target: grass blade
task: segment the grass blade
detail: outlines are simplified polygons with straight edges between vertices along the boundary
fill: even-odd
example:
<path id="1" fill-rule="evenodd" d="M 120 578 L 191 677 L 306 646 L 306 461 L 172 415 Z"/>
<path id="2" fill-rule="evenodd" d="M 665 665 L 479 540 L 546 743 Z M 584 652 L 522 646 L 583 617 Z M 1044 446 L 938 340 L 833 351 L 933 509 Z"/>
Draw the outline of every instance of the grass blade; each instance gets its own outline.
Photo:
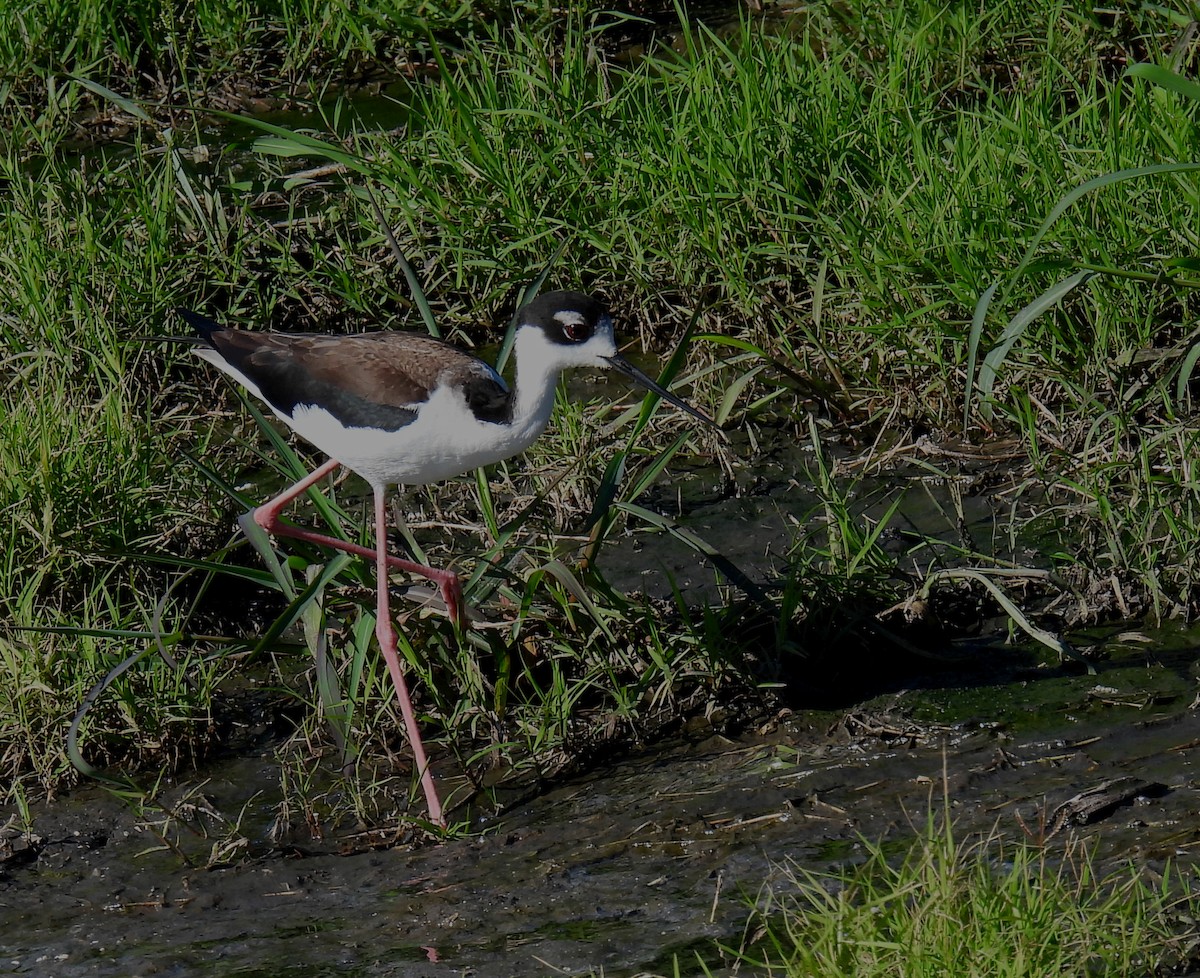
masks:
<path id="1" fill-rule="evenodd" d="M 567 247 L 568 241 L 564 240 L 559 245 L 552 256 L 548 259 L 537 276 L 523 290 L 516 310 L 507 330 L 495 363 L 495 369 L 499 372 L 503 371 L 511 354 L 512 347 L 515 340 L 515 332 L 518 325 L 517 316 L 521 308 L 539 294 L 552 269 L 560 260 Z"/>
<path id="2" fill-rule="evenodd" d="M 268 122 L 259 118 L 218 110 L 210 109 L 204 111 L 234 123 L 249 126 L 268 134 L 256 139 L 253 145 L 255 151 L 267 155 L 289 157 L 302 155 L 323 157 L 357 172 L 369 174 L 372 170 L 364 158 L 330 142 Z"/>
<path id="3" fill-rule="evenodd" d="M 937 580 L 969 579 L 979 582 L 988 590 L 1012 621 L 1034 640 L 1057 653 L 1062 659 L 1071 658 L 1085 665 L 1089 675 L 1096 675 L 1095 668 L 1065 640 L 1035 625 L 986 572 L 971 568 L 952 568 L 933 572 L 926 580 L 923 590 L 927 596 L 930 586 Z"/>
<path id="4" fill-rule="evenodd" d="M 968 427 L 974 390 L 975 371 L 983 328 L 991 302 L 1001 282 L 997 279 L 981 296 L 974 309 L 968 340 L 968 358 L 964 389 L 963 428 L 965 432 Z"/>
<path id="5" fill-rule="evenodd" d="M 606 622 L 604 616 L 592 600 L 587 590 L 574 574 L 560 560 L 552 560 L 542 565 L 545 572 L 554 577 L 586 611 L 589 616 L 609 641 L 615 643 L 616 639 Z"/>
<path id="6" fill-rule="evenodd" d="M 149 125 L 156 126 L 155 120 L 148 114 L 136 100 L 127 98 L 118 94 L 100 83 L 77 76 L 70 76 L 78 84 L 104 99 L 113 103 L 124 112 Z"/>
<path id="7" fill-rule="evenodd" d="M 1012 347 L 1030 324 L 1042 314 L 1056 305 L 1071 291 L 1095 277 L 1096 273 L 1089 270 L 1081 270 L 1049 288 L 1019 311 L 1007 325 L 998 343 L 987 355 L 980 369 L 978 388 L 980 399 L 980 413 L 986 418 L 991 418 L 991 408 L 989 402 L 999 370 Z"/>
<path id="8" fill-rule="evenodd" d="M 1058 220 L 1076 201 L 1094 191 L 1127 181 L 1155 175 L 1184 173 L 1200 171 L 1200 163 L 1165 163 L 1125 169 L 1088 180 L 1062 197 L 1040 226 L 1027 247 L 1017 268 L 1009 278 L 1008 285 L 1002 294 L 1002 299 L 1006 297 L 1015 283 L 1027 269 L 1043 237 Z"/>
<path id="9" fill-rule="evenodd" d="M 1161 87 L 1180 94 L 1193 101 L 1200 101 L 1200 84 L 1178 73 L 1158 65 L 1146 63 L 1138 63 L 1128 67 L 1125 72 L 1125 77 L 1139 77 L 1147 80 Z"/>
<path id="10" fill-rule="evenodd" d="M 1180 365 L 1176 383 L 1176 400 L 1178 405 L 1182 406 L 1187 394 L 1187 389 L 1197 362 L 1200 357 L 1200 342 L 1189 350 Z"/>
<path id="11" fill-rule="evenodd" d="M 440 339 L 442 335 L 416 271 L 402 251 L 374 193 L 368 184 L 364 189 L 375 216 L 395 259 L 401 268 L 408 283 L 413 300 L 419 311 L 430 335 Z"/>
<path id="12" fill-rule="evenodd" d="M 701 556 L 730 581 L 755 600 L 764 605 L 769 603 L 765 591 L 729 559 L 693 532 L 681 526 L 670 518 L 629 502 L 620 501 L 614 504 L 616 508 L 634 516 L 648 525 L 664 530 Z"/>

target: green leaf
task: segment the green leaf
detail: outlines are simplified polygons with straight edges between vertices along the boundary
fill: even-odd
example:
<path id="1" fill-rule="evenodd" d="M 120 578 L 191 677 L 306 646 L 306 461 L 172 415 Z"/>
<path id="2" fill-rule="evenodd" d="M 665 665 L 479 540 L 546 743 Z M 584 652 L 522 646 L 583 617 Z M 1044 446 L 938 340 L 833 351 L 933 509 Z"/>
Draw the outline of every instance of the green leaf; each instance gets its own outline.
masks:
<path id="1" fill-rule="evenodd" d="M 521 308 L 539 294 L 550 273 L 560 260 L 568 245 L 568 240 L 563 240 L 535 278 L 526 286 L 522 292 L 520 301 L 507 330 L 495 363 L 496 372 L 503 372 L 515 341 L 515 333 L 518 325 L 517 316 Z"/>
<path id="2" fill-rule="evenodd" d="M 295 595 L 287 607 L 271 624 L 255 645 L 252 654 L 256 655 L 267 648 L 273 647 L 278 638 L 303 614 L 311 602 L 319 600 L 327 584 L 350 563 L 353 558 L 349 554 L 338 553 L 326 564 L 322 566 L 320 573 L 313 577 L 302 591 Z"/>
<path id="3" fill-rule="evenodd" d="M 71 75 L 72 79 L 85 88 L 118 106 L 121 110 L 142 122 L 154 125 L 154 120 L 141 106 L 138 102 L 120 95 L 100 83 L 77 76 Z"/>
<path id="4" fill-rule="evenodd" d="M 973 394 L 975 370 L 983 327 L 986 319 L 986 313 L 1001 281 L 997 280 L 982 294 L 975 307 L 968 339 L 968 359 L 964 395 L 964 433 L 968 425 Z"/>
<path id="5" fill-rule="evenodd" d="M 1200 272 L 1200 257 L 1180 257 L 1166 260 L 1164 264 L 1167 268 L 1182 270 L 1192 272 Z"/>
<path id="6" fill-rule="evenodd" d="M 586 611 L 589 616 L 600 629 L 609 641 L 615 643 L 616 639 L 606 623 L 603 615 L 591 599 L 586 589 L 574 574 L 560 560 L 552 560 L 543 565 L 543 569 L 561 583 Z"/>
<path id="7" fill-rule="evenodd" d="M 1192 376 L 1197 361 L 1200 357 L 1200 343 L 1191 346 L 1181 363 L 1176 381 L 1176 400 L 1180 405 L 1184 402 L 1187 392 L 1187 388 Z"/>
<path id="8" fill-rule="evenodd" d="M 113 777 L 92 765 L 83 757 L 78 741 L 80 731 L 84 720 L 98 699 L 109 687 L 118 678 L 152 652 L 155 647 L 152 643 L 144 649 L 128 657 L 108 672 L 104 678 L 91 689 L 77 710 L 67 733 L 65 749 L 68 757 L 73 765 L 84 775 L 109 784 L 127 788 L 136 788 L 133 782 L 123 777 Z"/>
<path id="9" fill-rule="evenodd" d="M 998 343 L 988 354 L 980 370 L 978 388 L 981 400 L 980 411 L 987 418 L 991 418 L 991 408 L 987 402 L 991 397 L 998 372 L 1012 347 L 1032 322 L 1045 312 L 1056 305 L 1071 291 L 1095 277 L 1096 273 L 1090 270 L 1082 270 L 1052 286 L 1018 312 L 1007 325 Z"/>
<path id="10" fill-rule="evenodd" d="M 340 554 L 324 569 L 312 564 L 305 570 L 309 585 L 317 584 L 317 588 L 301 615 L 306 644 L 313 658 L 316 683 L 323 713 L 338 747 L 340 765 L 345 766 L 355 755 L 352 738 L 352 726 L 354 711 L 354 702 L 342 689 L 336 665 L 329 653 L 323 594 L 325 587 L 349 561 L 349 555 Z"/>
<path id="11" fill-rule="evenodd" d="M 927 578 L 922 591 L 927 595 L 933 582 L 940 579 L 964 579 L 977 581 L 985 587 L 1017 626 L 1037 642 L 1054 651 L 1062 658 L 1071 658 L 1084 664 L 1089 675 L 1095 675 L 1096 670 L 1082 655 L 1063 639 L 1035 625 L 986 571 L 971 568 L 954 568 L 934 572 Z"/>
<path id="12" fill-rule="evenodd" d="M 1194 172 L 1200 170 L 1200 163 L 1168 163 L 1132 168 L 1105 174 L 1085 182 L 1064 195 L 1051 211 L 1029 243 L 1017 268 L 1009 279 L 1009 283 L 1001 297 L 1005 299 L 1016 281 L 1026 272 L 1041 241 L 1050 228 L 1076 201 L 1094 191 L 1126 181 L 1159 174 Z"/>
<path id="13" fill-rule="evenodd" d="M 1128 67 L 1125 73 L 1126 77 L 1139 77 L 1159 86 L 1182 95 L 1194 101 L 1200 101 L 1200 84 L 1178 73 L 1158 65 L 1146 63 L 1138 63 Z"/>
<path id="14" fill-rule="evenodd" d="M 257 118 L 218 110 L 208 110 L 212 114 L 232 122 L 244 124 L 268 134 L 255 140 L 253 148 L 262 154 L 289 157 L 302 155 L 323 157 L 361 173 L 367 174 L 373 171 L 364 158 L 337 145 Z"/>
<path id="15" fill-rule="evenodd" d="M 430 335 L 439 339 L 443 337 L 434 316 L 424 288 L 415 269 L 403 253 L 385 216 L 373 192 L 368 186 L 363 188 L 379 225 L 397 262 L 405 275 L 413 300 L 419 311 Z"/>
<path id="16" fill-rule="evenodd" d="M 669 462 L 684 446 L 693 434 L 690 430 L 686 430 L 676 437 L 674 441 L 660 452 L 651 465 L 639 473 L 638 477 L 631 488 L 628 498 L 633 501 L 644 494 L 657 479 Z"/>

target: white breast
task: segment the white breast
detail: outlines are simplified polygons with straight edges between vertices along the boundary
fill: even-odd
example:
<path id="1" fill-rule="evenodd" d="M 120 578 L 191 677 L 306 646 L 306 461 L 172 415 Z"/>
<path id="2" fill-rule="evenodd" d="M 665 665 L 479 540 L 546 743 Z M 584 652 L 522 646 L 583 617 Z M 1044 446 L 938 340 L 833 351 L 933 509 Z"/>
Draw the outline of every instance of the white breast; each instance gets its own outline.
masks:
<path id="1" fill-rule="evenodd" d="M 421 485 L 441 481 L 515 455 L 529 446 L 543 431 L 549 414 L 538 423 L 515 426 L 480 421 L 470 412 L 460 391 L 440 384 L 421 406 L 416 420 L 391 433 L 368 428 L 344 428 L 328 411 L 316 406 L 297 406 L 288 422 L 299 435 L 367 480 L 373 485 Z"/>

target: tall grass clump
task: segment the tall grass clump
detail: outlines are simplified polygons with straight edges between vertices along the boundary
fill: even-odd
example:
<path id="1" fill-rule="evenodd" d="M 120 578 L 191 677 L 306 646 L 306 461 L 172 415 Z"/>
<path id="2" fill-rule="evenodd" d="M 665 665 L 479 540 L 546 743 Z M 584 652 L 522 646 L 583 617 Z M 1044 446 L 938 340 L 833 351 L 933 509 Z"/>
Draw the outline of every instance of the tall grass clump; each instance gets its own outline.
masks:
<path id="1" fill-rule="evenodd" d="M 1157 153 L 1083 182 L 1062 196 L 1041 223 L 1012 275 L 996 281 L 978 300 L 970 343 L 970 363 L 976 362 L 980 328 L 996 294 L 1004 300 L 1027 279 L 1050 280 L 1049 288 L 1010 318 L 998 340 L 982 359 L 976 390 L 969 371 L 966 410 L 991 420 L 993 411 L 1002 412 L 1027 443 L 1040 488 L 1054 504 L 1039 521 L 1041 532 L 1059 533 L 1065 551 L 1078 546 L 1079 558 L 1065 561 L 1072 570 L 1113 580 L 1113 596 L 1124 616 L 1147 607 L 1157 617 L 1193 614 L 1198 602 L 1195 526 L 1200 507 L 1191 470 L 1196 444 L 1193 397 L 1195 364 L 1200 351 L 1192 325 L 1200 283 L 1193 256 L 1200 241 L 1191 222 L 1164 232 L 1135 212 L 1128 215 L 1129 228 L 1147 228 L 1163 251 L 1135 252 L 1113 250 L 1108 227 L 1099 228 L 1096 242 L 1062 246 L 1072 224 L 1103 196 L 1138 201 L 1177 198 L 1186 212 L 1194 212 L 1200 200 L 1200 151 L 1186 103 L 1200 101 L 1200 86 L 1158 64 L 1142 63 L 1129 68 L 1134 111 L 1145 112 L 1148 105 L 1175 108 L 1154 131 Z M 1090 358 L 1065 320 L 1078 292 L 1084 294 L 1087 338 L 1113 351 L 1108 361 Z M 1110 296 L 1120 293 L 1140 319 L 1132 329 Z M 1049 339 L 1060 362 L 1049 368 L 1041 365 L 1039 348 Z M 1075 362 L 1061 364 L 1064 353 Z"/>
<path id="2" fill-rule="evenodd" d="M 441 84 L 413 88 L 404 140 L 365 136 L 364 153 L 374 156 L 408 222 L 413 251 L 431 256 L 444 283 L 459 289 L 469 276 L 494 291 L 558 240 L 568 240 L 573 269 L 584 282 L 623 278 L 644 298 L 640 316 L 650 321 L 663 310 L 708 301 L 763 348 L 795 358 L 804 370 L 836 377 L 868 412 L 886 389 L 909 392 L 908 415 L 947 425 L 960 413 L 970 312 L 994 276 L 1015 264 L 1030 230 L 1053 208 L 1063 190 L 1104 168 L 1175 152 L 1196 137 L 1176 111 L 1158 101 L 1131 98 L 1095 54 L 1112 29 L 1059 4 L 1033 12 L 1016 2 L 966 16 L 917 2 L 873 10 L 845 23 L 817 10 L 790 33 L 772 33 L 751 22 L 721 38 L 701 27 L 683 30 L 683 53 L 659 52 L 622 68 L 604 63 L 597 35 L 573 31 L 560 51 L 538 33 L 474 42 L 463 60 L 444 59 Z M 1096 384 L 1102 362 L 1127 354 L 1147 338 L 1152 320 L 1129 313 L 1135 286 L 1113 281 L 1101 301 L 1104 320 L 1093 332 L 1079 299 L 1029 334 L 1028 355 L 1049 384 Z M 1188 243 L 1180 217 L 1194 205 L 1184 189 L 1163 182 L 1089 200 L 1087 221 L 1062 227 L 1058 249 L 1136 254 Z M 1036 277 L 1020 284 L 1010 300 L 1020 304 L 1042 288 Z M 1157 28 L 1150 14 L 1135 29 Z M 1033 56 L 1032 38 L 1046 38 Z"/>
<path id="3" fill-rule="evenodd" d="M 4 620 L 4 667 L 0 677 L 0 748 L 8 777 L 32 769 L 47 788 L 69 777 L 64 748 L 66 726 L 90 686 L 110 668 L 146 643 L 162 591 L 150 587 L 161 582 L 137 553 L 169 549 L 184 520 L 209 511 L 176 463 L 190 408 L 172 396 L 165 365 L 139 336 L 157 329 L 162 300 L 190 265 L 177 244 L 177 187 L 165 157 L 141 152 L 98 158 L 85 168 L 54 153 L 26 161 L 14 146 L 0 157 L 0 177 L 7 188 L 0 218 L 0 436 L 0 545 L 0 615 Z M 189 679 L 165 669 L 128 675 L 101 711 L 94 757 L 189 753 L 174 736 L 204 738 L 212 669 L 202 664 Z M 199 448 L 204 437 L 188 433 L 187 444 Z"/>
<path id="4" fill-rule="evenodd" d="M 821 875 L 792 866 L 787 883 L 775 883 L 761 898 L 751 926 L 752 938 L 735 956 L 741 963 L 773 976 L 948 978 L 954 976 L 1025 978 L 1051 974 L 1163 975 L 1188 962 L 1194 946 L 1195 895 L 1190 879 L 1172 873 L 1153 883 L 1135 866 L 1100 876 L 1087 852 L 1076 845 L 1061 862 L 1043 850 L 990 838 L 969 844 L 956 842 L 949 828 L 939 832 L 932 824 L 901 863 L 890 860 L 879 845 L 863 843 L 864 861 L 851 868 Z"/>

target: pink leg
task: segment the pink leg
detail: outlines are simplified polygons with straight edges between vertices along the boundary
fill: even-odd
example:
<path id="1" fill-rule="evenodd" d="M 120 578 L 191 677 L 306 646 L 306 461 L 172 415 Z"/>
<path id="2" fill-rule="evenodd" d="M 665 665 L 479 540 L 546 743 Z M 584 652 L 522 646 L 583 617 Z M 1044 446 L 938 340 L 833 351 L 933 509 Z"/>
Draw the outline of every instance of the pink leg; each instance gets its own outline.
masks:
<path id="1" fill-rule="evenodd" d="M 377 613 L 376 634 L 394 684 L 415 761 L 421 778 L 431 821 L 444 829 L 445 823 L 440 802 L 424 748 L 419 728 L 407 689 L 396 646 L 396 634 L 390 617 L 388 575 L 389 560 L 385 549 L 386 533 L 385 493 L 383 487 L 375 487 L 374 494 L 376 531 Z"/>
<path id="2" fill-rule="evenodd" d="M 354 554 L 375 561 L 377 557 L 376 551 L 350 542 L 299 528 L 283 521 L 279 515 L 294 499 L 339 467 L 340 463 L 332 458 L 303 479 L 254 511 L 253 518 L 258 525 L 268 532 L 280 536 L 285 536 Z M 454 572 L 421 564 L 386 554 L 388 567 L 425 578 L 438 586 L 452 623 L 456 626 L 467 621 L 460 580 Z M 386 534 L 377 535 L 377 546 L 386 551 Z"/>
<path id="3" fill-rule="evenodd" d="M 386 523 L 385 492 L 382 486 L 374 488 L 376 550 L 372 550 L 343 540 L 301 529 L 281 520 L 280 513 L 291 501 L 337 468 L 340 463 L 330 460 L 290 488 L 254 511 L 254 520 L 267 532 L 290 537 L 348 552 L 375 561 L 377 578 L 377 614 L 376 635 L 391 676 L 426 799 L 431 821 L 444 828 L 446 824 L 397 652 L 395 631 L 390 616 L 387 569 L 392 568 L 425 577 L 438 585 L 452 620 L 456 625 L 465 619 L 460 581 L 454 572 L 429 567 L 389 555 L 386 550 Z"/>

